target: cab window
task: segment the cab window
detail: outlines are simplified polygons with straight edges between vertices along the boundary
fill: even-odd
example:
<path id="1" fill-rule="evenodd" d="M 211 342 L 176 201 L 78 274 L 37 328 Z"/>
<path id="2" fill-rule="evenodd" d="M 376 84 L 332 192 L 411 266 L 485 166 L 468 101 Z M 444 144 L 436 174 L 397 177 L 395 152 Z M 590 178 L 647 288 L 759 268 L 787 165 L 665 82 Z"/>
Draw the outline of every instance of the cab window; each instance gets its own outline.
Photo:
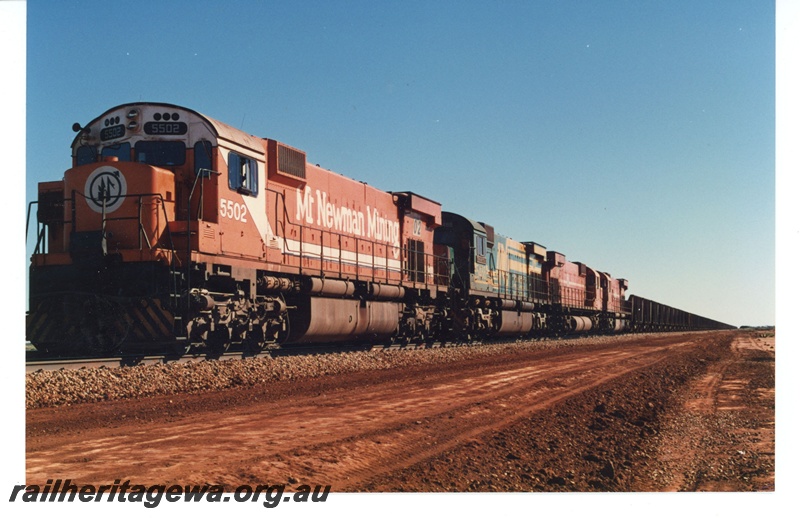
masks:
<path id="1" fill-rule="evenodd" d="M 228 159 L 229 187 L 237 192 L 253 196 L 257 196 L 258 190 L 258 172 L 257 163 L 255 159 L 243 156 L 233 152 L 229 152 Z"/>
<path id="2" fill-rule="evenodd" d="M 486 256 L 486 236 L 476 235 L 475 243 L 476 253 L 479 256 Z"/>
<path id="3" fill-rule="evenodd" d="M 486 236 L 475 234 L 475 262 L 479 264 L 485 265 L 487 263 L 486 254 L 487 249 L 486 246 Z"/>
<path id="4" fill-rule="evenodd" d="M 135 146 L 135 153 L 136 161 L 155 166 L 180 166 L 185 163 L 186 155 L 185 143 L 178 141 L 138 141 Z"/>
<path id="5" fill-rule="evenodd" d="M 108 145 L 103 148 L 101 153 L 102 157 L 117 157 L 119 161 L 131 161 L 131 148 L 130 143 L 127 142 L 114 145 Z"/>
<path id="6" fill-rule="evenodd" d="M 78 148 L 76 155 L 76 165 L 78 166 L 86 164 L 93 163 L 97 161 L 97 151 L 95 146 L 83 145 Z"/>
<path id="7" fill-rule="evenodd" d="M 206 140 L 201 140 L 196 143 L 194 147 L 194 159 L 195 175 L 199 175 L 201 170 L 211 170 L 212 166 L 212 146 L 210 142 Z"/>

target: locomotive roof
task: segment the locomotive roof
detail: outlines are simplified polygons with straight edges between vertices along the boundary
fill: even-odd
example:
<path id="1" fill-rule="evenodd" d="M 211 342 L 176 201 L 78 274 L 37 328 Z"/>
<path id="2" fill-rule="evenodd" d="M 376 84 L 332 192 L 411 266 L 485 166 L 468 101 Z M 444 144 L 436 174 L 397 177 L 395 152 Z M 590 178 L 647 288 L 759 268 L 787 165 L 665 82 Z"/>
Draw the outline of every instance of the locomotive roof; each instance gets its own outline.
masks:
<path id="1" fill-rule="evenodd" d="M 476 230 L 482 233 L 486 234 L 486 229 L 483 224 L 468 218 L 462 215 L 455 213 L 447 211 L 443 211 L 442 215 L 447 215 L 453 219 L 459 219 L 463 221 L 461 222 L 466 222 L 472 226 L 474 230 Z"/>
<path id="2" fill-rule="evenodd" d="M 263 143 L 264 139 L 247 133 L 231 126 L 186 107 L 169 103 L 153 102 L 134 102 L 132 103 L 125 103 L 108 109 L 85 125 L 87 127 L 97 122 L 110 113 L 123 108 L 149 106 L 153 107 L 176 108 L 190 113 L 195 115 L 207 123 L 217 138 L 249 147 L 255 151 L 263 152 Z M 80 132 L 78 132 L 72 143 L 73 148 L 81 137 Z"/>

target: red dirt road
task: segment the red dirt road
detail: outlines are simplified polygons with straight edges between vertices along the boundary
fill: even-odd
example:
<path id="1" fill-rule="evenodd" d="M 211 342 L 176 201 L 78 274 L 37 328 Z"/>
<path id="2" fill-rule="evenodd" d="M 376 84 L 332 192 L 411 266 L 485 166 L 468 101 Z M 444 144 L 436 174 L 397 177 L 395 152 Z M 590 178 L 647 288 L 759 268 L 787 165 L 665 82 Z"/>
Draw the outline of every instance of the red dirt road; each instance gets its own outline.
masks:
<path id="1" fill-rule="evenodd" d="M 230 491 L 241 484 L 330 484 L 333 491 L 545 491 L 723 489 L 771 489 L 774 479 L 774 389 L 774 352 L 743 346 L 738 334 L 728 332 L 646 336 L 631 340 L 551 350 L 505 352 L 458 362 L 269 383 L 262 386 L 180 396 L 169 396 L 28 410 L 26 420 L 27 484 L 44 484 L 47 479 L 69 479 L 78 484 L 109 484 L 118 479 L 137 484 L 224 484 Z M 701 464 L 729 449 L 698 442 L 683 458 L 668 454 L 685 433 L 696 434 L 699 425 L 706 432 L 732 433 L 719 439 L 738 443 L 758 433 L 758 447 L 748 448 L 749 470 L 759 470 L 757 487 L 743 481 L 735 463 L 720 472 L 725 484 L 696 484 Z M 740 418 L 729 431 L 709 422 L 683 423 L 677 418 L 695 386 L 705 395 L 695 403 L 705 416 L 739 411 Z M 763 388 L 756 399 L 741 400 L 741 407 L 725 405 L 754 384 Z M 653 470 L 669 473 L 671 478 L 653 476 Z"/>

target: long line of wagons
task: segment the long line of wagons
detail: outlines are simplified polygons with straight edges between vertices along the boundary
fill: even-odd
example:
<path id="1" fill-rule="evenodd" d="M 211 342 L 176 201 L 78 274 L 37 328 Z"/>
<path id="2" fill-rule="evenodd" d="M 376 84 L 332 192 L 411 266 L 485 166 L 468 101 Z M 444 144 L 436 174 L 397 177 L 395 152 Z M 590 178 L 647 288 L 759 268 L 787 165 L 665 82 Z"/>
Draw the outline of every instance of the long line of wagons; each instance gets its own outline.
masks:
<path id="1" fill-rule="evenodd" d="M 38 200 L 29 206 L 28 220 L 35 205 L 36 246 L 31 258 L 27 339 L 43 352 L 105 354 L 140 348 L 222 351 L 233 345 L 252 351 L 294 344 L 342 342 L 401 343 L 462 342 L 499 337 L 524 337 L 594 332 L 603 333 L 721 329 L 731 326 L 632 295 L 625 299 L 628 282 L 574 261 L 533 241 L 520 242 L 497 233 L 491 225 L 442 210 L 441 204 L 412 192 L 386 192 L 309 163 L 304 152 L 271 139 L 258 138 L 194 111 L 170 104 L 140 102 L 113 107 L 86 125 L 73 125 L 72 164 L 61 180 L 38 183 Z"/>

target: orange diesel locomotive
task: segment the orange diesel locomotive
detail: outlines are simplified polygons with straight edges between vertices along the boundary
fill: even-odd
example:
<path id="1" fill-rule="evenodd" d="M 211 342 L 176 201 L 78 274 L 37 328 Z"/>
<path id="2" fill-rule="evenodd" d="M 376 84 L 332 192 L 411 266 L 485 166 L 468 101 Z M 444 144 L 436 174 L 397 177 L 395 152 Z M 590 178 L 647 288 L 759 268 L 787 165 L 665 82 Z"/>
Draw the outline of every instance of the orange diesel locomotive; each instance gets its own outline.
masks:
<path id="1" fill-rule="evenodd" d="M 280 342 L 302 343 L 344 340 L 433 339 L 437 296 L 447 291 L 448 279 L 435 275 L 433 231 L 441 222 L 441 205 L 411 192 L 388 193 L 307 163 L 305 153 L 273 140 L 255 137 L 191 110 L 169 104 L 135 103 L 115 107 L 84 126 L 74 125 L 73 162 L 61 181 L 39 183 L 37 246 L 31 261 L 28 339 L 43 351 L 64 352 L 76 347 L 89 352 L 113 352 L 124 343 L 202 345 L 218 353 L 234 343 L 254 350 Z"/>

